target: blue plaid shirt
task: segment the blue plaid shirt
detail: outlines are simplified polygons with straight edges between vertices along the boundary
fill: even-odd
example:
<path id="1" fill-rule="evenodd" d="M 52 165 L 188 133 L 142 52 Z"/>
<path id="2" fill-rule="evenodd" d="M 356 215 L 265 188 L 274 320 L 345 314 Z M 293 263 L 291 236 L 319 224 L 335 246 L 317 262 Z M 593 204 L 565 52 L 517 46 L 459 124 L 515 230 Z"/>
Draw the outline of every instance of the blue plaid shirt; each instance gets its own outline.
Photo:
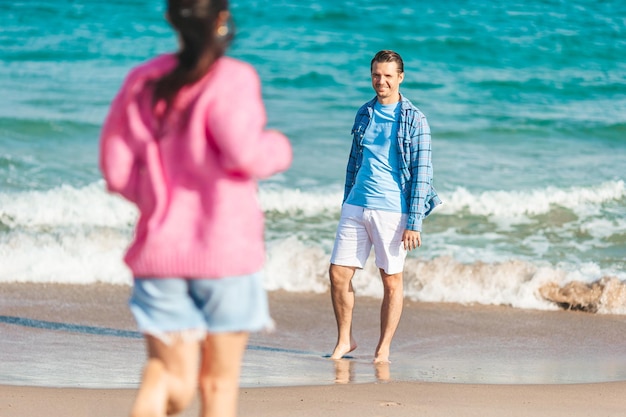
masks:
<path id="1" fill-rule="evenodd" d="M 423 219 L 438 205 L 442 203 L 432 185 L 433 175 L 431 141 L 430 129 L 425 116 L 405 97 L 401 95 L 401 108 L 397 135 L 400 169 L 401 189 L 408 203 L 408 220 L 406 228 L 410 230 L 421 231 Z M 343 201 L 345 202 L 354 184 L 363 159 L 363 137 L 372 117 L 374 105 L 377 99 L 376 97 L 365 104 L 358 110 L 352 130 L 353 140 L 347 167 L 344 196 Z"/>

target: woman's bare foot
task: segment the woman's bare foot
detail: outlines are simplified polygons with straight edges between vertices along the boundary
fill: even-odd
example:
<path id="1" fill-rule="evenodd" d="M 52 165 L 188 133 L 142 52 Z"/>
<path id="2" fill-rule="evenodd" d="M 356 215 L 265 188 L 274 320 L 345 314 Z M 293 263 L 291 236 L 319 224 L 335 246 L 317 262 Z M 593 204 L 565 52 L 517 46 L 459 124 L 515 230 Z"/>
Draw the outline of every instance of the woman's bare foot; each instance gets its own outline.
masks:
<path id="1" fill-rule="evenodd" d="M 333 353 L 330 358 L 336 360 L 340 359 L 345 355 L 353 351 L 357 348 L 357 345 L 353 338 L 350 343 L 351 344 L 337 344 L 335 348 Z"/>

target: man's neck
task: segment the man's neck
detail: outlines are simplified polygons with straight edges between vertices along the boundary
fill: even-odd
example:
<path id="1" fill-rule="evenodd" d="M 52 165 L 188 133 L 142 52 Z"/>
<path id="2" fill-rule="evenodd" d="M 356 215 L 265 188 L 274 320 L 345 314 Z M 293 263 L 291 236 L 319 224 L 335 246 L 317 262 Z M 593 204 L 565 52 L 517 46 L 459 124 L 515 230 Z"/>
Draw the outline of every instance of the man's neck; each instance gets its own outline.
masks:
<path id="1" fill-rule="evenodd" d="M 377 97 L 378 102 L 382 105 L 385 105 L 394 104 L 400 101 L 401 101 L 401 95 L 399 92 L 396 97 L 387 97 L 385 98 Z"/>

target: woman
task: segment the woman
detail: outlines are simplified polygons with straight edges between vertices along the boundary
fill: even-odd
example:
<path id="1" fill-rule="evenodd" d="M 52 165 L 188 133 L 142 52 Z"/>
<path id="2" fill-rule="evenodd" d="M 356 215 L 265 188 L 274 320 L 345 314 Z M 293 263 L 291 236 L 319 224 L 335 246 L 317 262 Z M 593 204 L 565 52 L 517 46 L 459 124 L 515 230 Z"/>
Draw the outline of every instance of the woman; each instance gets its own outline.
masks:
<path id="1" fill-rule="evenodd" d="M 147 361 L 131 416 L 162 416 L 179 412 L 191 402 L 199 383 L 203 416 L 236 416 L 240 368 L 249 333 L 271 326 L 266 294 L 262 286 L 260 273 L 265 257 L 263 234 L 263 216 L 257 201 L 257 180 L 287 169 L 291 162 L 291 148 L 286 137 L 277 131 L 265 130 L 266 120 L 258 75 L 248 64 L 223 56 L 234 34 L 226 0 L 168 0 L 168 20 L 179 35 L 180 47 L 178 53 L 159 56 L 132 70 L 114 100 L 102 130 L 100 164 L 109 191 L 118 193 L 136 205 L 140 213 L 134 238 L 124 258 L 135 279 L 129 304 L 147 343 Z"/>

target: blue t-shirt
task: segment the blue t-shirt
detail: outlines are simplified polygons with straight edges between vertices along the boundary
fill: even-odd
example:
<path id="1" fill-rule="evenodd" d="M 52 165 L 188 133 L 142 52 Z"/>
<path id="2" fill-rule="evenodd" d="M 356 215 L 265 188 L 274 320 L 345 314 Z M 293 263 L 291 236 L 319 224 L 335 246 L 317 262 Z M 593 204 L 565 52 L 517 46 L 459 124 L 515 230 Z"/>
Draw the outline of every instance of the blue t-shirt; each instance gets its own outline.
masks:
<path id="1" fill-rule="evenodd" d="M 387 105 L 383 105 L 376 101 L 372 119 L 364 134 L 363 143 L 363 162 L 357 174 L 355 183 L 345 202 L 352 205 L 373 209 L 405 213 L 408 212 L 406 201 L 401 190 L 400 173 L 398 157 L 397 133 L 399 117 L 401 107 L 400 102 Z"/>

